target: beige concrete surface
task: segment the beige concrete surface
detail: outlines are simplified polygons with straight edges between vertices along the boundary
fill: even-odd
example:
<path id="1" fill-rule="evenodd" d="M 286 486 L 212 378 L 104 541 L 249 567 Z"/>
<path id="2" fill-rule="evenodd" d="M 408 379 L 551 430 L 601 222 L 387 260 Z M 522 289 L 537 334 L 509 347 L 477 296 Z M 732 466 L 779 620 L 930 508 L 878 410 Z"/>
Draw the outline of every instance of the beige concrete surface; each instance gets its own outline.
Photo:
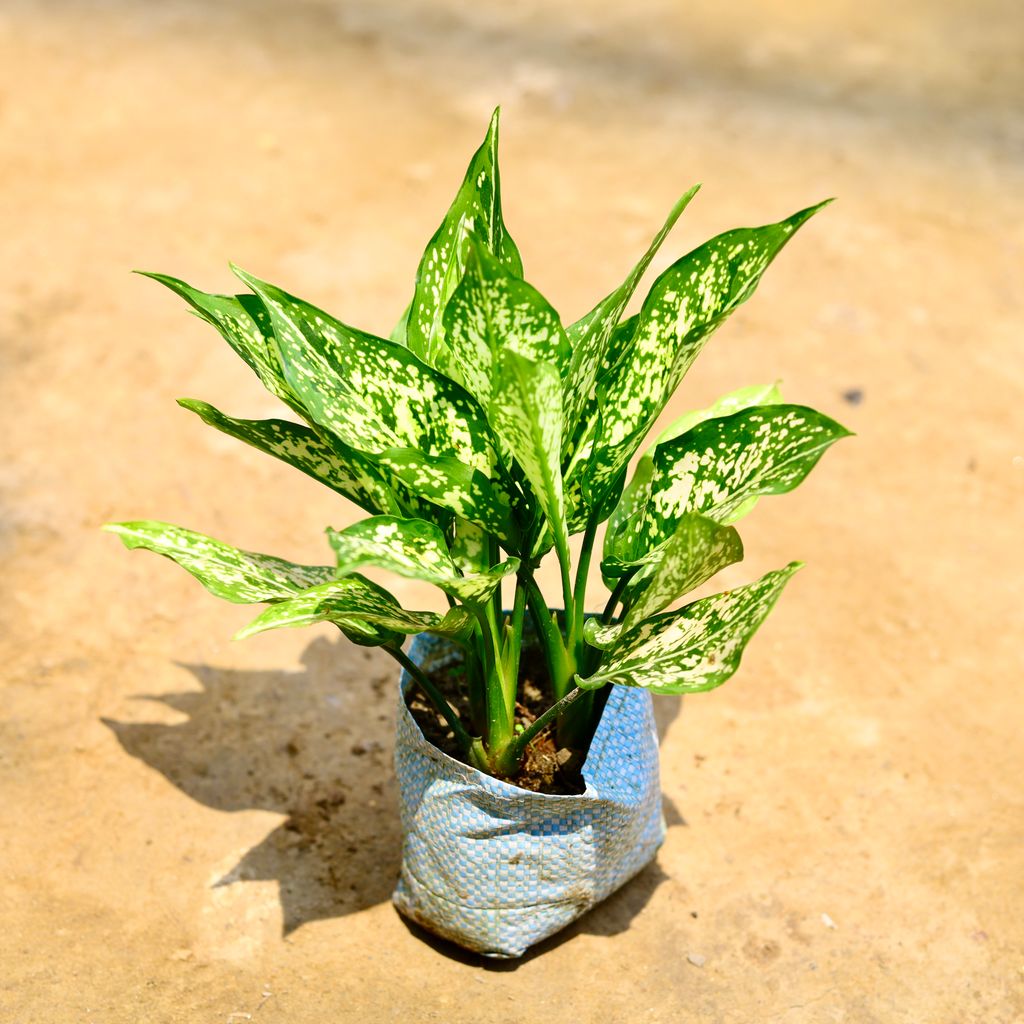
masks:
<path id="1" fill-rule="evenodd" d="M 1024 19 L 1016 2 L 659 4 L 387 2 L 8 1 L 0 7 L 0 344 L 2 609 L 0 739 L 0 1022 L 34 1023 L 443 1021 L 452 1024 L 627 1022 L 1010 1024 L 1024 1015 L 1022 660 L 1024 441 L 1021 290 Z M 710 344 L 673 403 L 672 414 L 741 385 L 782 378 L 787 396 L 831 412 L 859 434 L 836 448 L 795 495 L 764 501 L 742 527 L 749 557 L 723 575 L 729 586 L 797 557 L 807 562 L 727 687 L 664 711 L 663 781 L 674 824 L 656 865 L 560 938 L 517 965 L 488 966 L 429 944 L 403 926 L 387 901 L 399 857 L 391 752 L 391 663 L 314 630 L 228 642 L 249 612 L 213 600 L 178 569 L 97 532 L 109 518 L 160 517 L 297 560 L 323 557 L 322 527 L 347 523 L 355 513 L 307 479 L 209 430 L 173 402 L 199 396 L 236 415 L 273 415 L 275 404 L 216 335 L 132 267 L 167 271 L 212 289 L 231 287 L 228 258 L 369 329 L 386 332 L 407 300 L 416 263 L 496 102 L 503 103 L 506 216 L 532 279 L 570 320 L 621 279 L 677 195 L 696 179 L 706 184 L 667 245 L 659 266 L 720 229 L 778 218 L 828 194 L 840 197 L 786 250 L 757 295 Z M 410 605 L 435 600 L 415 583 L 394 590 Z"/>

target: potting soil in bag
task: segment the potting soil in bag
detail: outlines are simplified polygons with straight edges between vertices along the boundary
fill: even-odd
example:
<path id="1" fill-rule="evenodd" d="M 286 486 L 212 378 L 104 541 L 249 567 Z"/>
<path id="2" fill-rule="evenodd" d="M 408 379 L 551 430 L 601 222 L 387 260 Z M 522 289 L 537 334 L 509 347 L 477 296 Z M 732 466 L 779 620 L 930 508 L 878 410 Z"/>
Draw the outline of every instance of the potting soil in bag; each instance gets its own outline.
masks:
<path id="1" fill-rule="evenodd" d="M 412 682 L 403 671 L 399 703 L 396 760 L 404 839 L 402 870 L 392 899 L 401 913 L 431 931 L 466 948 L 492 957 L 518 957 L 530 946 L 560 930 L 624 884 L 652 860 L 664 837 L 656 731 L 650 694 L 640 689 L 613 686 L 583 769 L 586 791 L 579 795 L 552 795 L 529 792 L 484 774 L 444 754 L 426 740 L 405 703 L 404 694 Z M 417 664 L 453 656 L 454 649 L 437 637 L 416 636 L 409 655 Z"/>

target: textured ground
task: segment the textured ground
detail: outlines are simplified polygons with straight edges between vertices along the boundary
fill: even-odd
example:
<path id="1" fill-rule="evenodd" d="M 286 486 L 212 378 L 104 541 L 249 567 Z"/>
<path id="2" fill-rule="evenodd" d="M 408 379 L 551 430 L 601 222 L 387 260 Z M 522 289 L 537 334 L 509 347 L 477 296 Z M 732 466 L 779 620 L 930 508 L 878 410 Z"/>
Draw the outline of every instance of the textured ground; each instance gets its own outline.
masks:
<path id="1" fill-rule="evenodd" d="M 0 11 L 0 376 L 3 611 L 0 783 L 0 1020 L 20 1022 L 434 1021 L 511 1024 L 551 1021 L 1010 1024 L 1024 1015 L 1022 668 L 1022 229 L 1021 17 L 1017 3 L 773 3 L 600 5 L 478 2 L 6 2 Z M 503 102 L 506 215 L 533 279 L 571 319 L 619 280 L 676 196 L 695 179 L 707 183 L 666 248 L 675 255 L 720 229 L 777 218 L 828 194 L 841 197 L 784 253 L 759 294 L 712 343 L 683 387 L 673 413 L 740 385 L 782 377 L 787 396 L 829 410 L 855 430 L 794 496 L 764 501 L 745 525 L 748 561 L 725 574 L 730 585 L 798 556 L 808 563 L 727 688 L 663 710 L 663 786 L 677 813 L 657 865 L 547 948 L 516 966 L 486 966 L 429 945 L 403 925 L 386 901 L 399 860 L 390 749 L 392 665 L 316 630 L 228 643 L 247 613 L 209 598 L 180 571 L 96 531 L 106 519 L 154 515 L 300 560 L 323 557 L 322 527 L 353 516 L 313 483 L 211 431 L 172 402 L 201 396 L 238 415 L 270 415 L 275 407 L 227 347 L 132 267 L 167 270 L 210 288 L 229 287 L 228 258 L 374 330 L 387 330 L 407 299 L 416 261 L 497 101 Z M 432 599 L 410 582 L 395 589 L 410 604 Z"/>

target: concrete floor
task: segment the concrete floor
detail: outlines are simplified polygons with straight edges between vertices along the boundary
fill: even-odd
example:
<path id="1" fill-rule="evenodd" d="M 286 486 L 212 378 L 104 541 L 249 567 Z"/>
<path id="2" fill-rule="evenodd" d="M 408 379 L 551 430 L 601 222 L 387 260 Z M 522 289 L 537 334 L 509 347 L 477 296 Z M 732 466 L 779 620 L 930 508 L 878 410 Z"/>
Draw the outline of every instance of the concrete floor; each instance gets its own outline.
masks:
<path id="1" fill-rule="evenodd" d="M 1022 330 L 1024 20 L 1016 3 L 763 2 L 619 5 L 475 2 L 93 2 L 8 0 L 0 11 L 0 354 L 3 715 L 0 762 L 0 1021 L 36 1022 L 443 1021 L 453 1024 L 529 1024 L 548 1021 L 1009 1024 L 1024 1019 L 1022 661 Z M 484 964 L 412 934 L 387 903 L 400 854 L 391 763 L 392 664 L 316 629 L 228 643 L 249 612 L 216 602 L 179 571 L 97 532 L 102 521 L 152 515 L 301 561 L 324 558 L 323 526 L 347 524 L 356 514 L 312 482 L 207 429 L 172 400 L 200 396 L 236 415 L 274 415 L 278 408 L 218 337 L 132 268 L 164 270 L 211 289 L 231 287 L 228 258 L 373 331 L 387 331 L 407 300 L 417 260 L 497 102 L 502 102 L 506 216 L 532 279 L 571 321 L 620 280 L 679 193 L 697 179 L 706 185 L 668 242 L 659 266 L 724 228 L 776 219 L 829 194 L 840 200 L 805 229 L 687 377 L 669 416 L 741 385 L 782 378 L 787 397 L 827 410 L 855 431 L 793 496 L 763 501 L 743 527 L 748 560 L 722 574 L 730 586 L 798 557 L 807 562 L 727 687 L 677 706 L 664 702 L 663 781 L 674 824 L 656 865 L 569 931 L 517 965 Z M 400 580 L 393 589 L 411 607 L 437 600 L 417 584 Z"/>

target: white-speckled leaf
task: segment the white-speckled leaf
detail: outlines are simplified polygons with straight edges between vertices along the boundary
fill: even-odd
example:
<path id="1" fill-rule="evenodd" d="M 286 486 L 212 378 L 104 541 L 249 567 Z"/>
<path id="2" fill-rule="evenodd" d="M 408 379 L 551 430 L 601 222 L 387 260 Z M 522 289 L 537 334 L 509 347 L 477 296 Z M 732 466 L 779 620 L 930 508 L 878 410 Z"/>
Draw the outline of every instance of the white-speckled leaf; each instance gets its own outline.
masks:
<path id="1" fill-rule="evenodd" d="M 459 382 L 486 407 L 494 392 L 497 360 L 503 350 L 513 351 L 534 362 L 551 363 L 563 377 L 568 370 L 571 350 L 557 313 L 537 290 L 512 273 L 480 244 L 471 240 L 467 246 L 464 275 L 444 311 L 446 348 L 438 357 L 438 365 L 446 374 Z"/>
<path id="2" fill-rule="evenodd" d="M 688 412 L 671 424 L 639 460 L 632 477 L 622 492 L 609 518 L 605 535 L 602 574 L 610 588 L 621 573 L 616 567 L 633 564 L 636 558 L 634 541 L 627 544 L 622 539 L 630 520 L 642 512 L 648 497 L 648 490 L 653 471 L 653 454 L 657 444 L 674 439 L 704 420 L 720 417 L 757 405 L 779 404 L 782 398 L 778 383 L 768 385 L 754 385 L 738 389 L 721 397 L 708 407 Z M 757 499 L 756 495 L 749 499 L 741 514 L 735 514 L 736 521 L 751 510 Z"/>
<path id="3" fill-rule="evenodd" d="M 411 634 L 429 631 L 448 636 L 464 635 L 471 626 L 471 615 L 462 608 L 452 608 L 444 615 L 428 611 L 409 611 L 402 608 L 388 592 L 360 576 L 352 575 L 311 588 L 285 601 L 272 605 L 236 634 L 236 639 L 243 639 L 271 629 L 300 627 L 326 621 L 335 623 L 348 633 L 364 630 L 372 637 L 374 630 L 383 630 L 393 634 Z"/>
<path id="4" fill-rule="evenodd" d="M 565 524 L 560 456 L 562 429 L 562 398 L 561 381 L 557 370 L 552 364 L 531 361 L 511 351 L 503 351 L 497 363 L 495 395 L 488 407 L 488 417 L 496 433 L 518 462 L 553 530 L 565 535 Z"/>
<path id="5" fill-rule="evenodd" d="M 624 531 L 616 549 L 636 558 L 668 537 L 683 514 L 694 510 L 722 523 L 732 523 L 750 509 L 750 498 L 791 491 L 806 477 L 828 447 L 851 433 L 826 415 L 803 406 L 778 404 L 747 409 L 726 417 L 703 421 L 680 437 L 656 446 L 653 459 L 653 473 L 644 514 L 633 519 Z"/>
<path id="6" fill-rule="evenodd" d="M 743 560 L 743 546 L 737 530 L 695 513 L 688 513 L 683 516 L 669 539 L 645 555 L 639 563 L 616 565 L 617 574 L 632 570 L 638 572 L 626 589 L 622 599 L 628 610 L 621 623 L 597 628 L 593 635 L 597 646 L 606 647 L 617 638 L 711 578 L 724 567 Z"/>
<path id="7" fill-rule="evenodd" d="M 389 449 L 376 456 L 379 463 L 392 477 L 401 482 L 413 493 L 499 537 L 512 550 L 518 550 L 519 537 L 508 489 L 498 484 L 486 475 L 456 459 L 426 456 L 417 449 Z"/>
<path id="8" fill-rule="evenodd" d="M 677 694 L 710 690 L 724 683 L 738 669 L 745 646 L 772 608 L 786 583 L 802 564 L 795 562 L 781 570 L 770 572 L 754 583 L 695 602 L 679 611 L 666 613 L 647 620 L 621 636 L 606 654 L 604 663 L 587 680 L 577 680 L 582 688 L 595 688 L 609 683 L 646 688 L 656 694 Z M 595 639 L 594 626 L 588 621 L 588 634 Z"/>
<path id="9" fill-rule="evenodd" d="M 343 495 L 367 511 L 373 513 L 401 512 L 402 504 L 384 478 L 381 469 L 366 456 L 334 439 L 325 439 L 308 427 L 285 420 L 248 420 L 229 417 L 207 403 L 191 399 L 180 399 L 178 404 L 200 416 L 205 423 L 293 466 Z"/>
<path id="10" fill-rule="evenodd" d="M 219 295 L 203 292 L 174 277 L 155 273 L 142 274 L 164 285 L 186 300 L 201 318 L 213 325 L 238 355 L 252 368 L 268 391 L 302 414 L 303 409 L 284 378 L 272 340 L 273 336 L 269 317 L 263 305 L 256 296 L 247 294 L 233 296 Z"/>
<path id="11" fill-rule="evenodd" d="M 438 365 L 445 346 L 443 316 L 445 307 L 463 275 L 467 239 L 474 236 L 484 243 L 495 256 L 517 276 L 522 276 L 522 262 L 517 248 L 505 229 L 502 217 L 497 147 L 498 140 L 499 111 L 495 110 L 485 140 L 470 162 L 463 182 L 445 218 L 428 244 L 418 268 L 416 286 L 406 325 L 406 342 L 411 350 L 431 365 Z"/>
<path id="12" fill-rule="evenodd" d="M 480 604 L 491 597 L 503 578 L 518 569 L 519 559 L 511 559 L 481 572 L 463 575 L 451 557 L 443 533 L 434 524 L 418 519 L 403 519 L 390 516 L 377 516 L 359 522 L 341 531 L 328 530 L 328 537 L 337 559 L 337 575 L 344 576 L 367 565 L 382 568 L 406 577 L 423 580 L 437 586 L 452 596 L 468 604 Z"/>
<path id="13" fill-rule="evenodd" d="M 496 471 L 497 458 L 486 418 L 477 401 L 461 386 L 425 364 L 404 347 L 348 327 L 322 311 L 235 268 L 238 275 L 256 292 L 270 315 L 275 340 L 287 382 L 302 401 L 314 421 L 346 445 L 369 454 L 400 477 L 412 493 L 492 529 L 497 526 L 496 508 L 506 509 L 500 530 L 505 538 L 514 532 L 506 520 L 512 499 Z M 485 492 L 488 508 L 477 509 Z"/>
<path id="14" fill-rule="evenodd" d="M 696 184 L 682 196 L 673 207 L 663 226 L 655 236 L 647 250 L 621 285 L 604 298 L 591 312 L 568 327 L 567 332 L 572 348 L 571 370 L 565 382 L 564 405 L 564 450 L 569 455 L 574 449 L 574 433 L 584 410 L 597 399 L 594 389 L 598 374 L 609 369 L 609 344 L 612 334 L 637 286 L 663 242 L 683 211 L 701 187 Z"/>
<path id="15" fill-rule="evenodd" d="M 731 231 L 712 239 L 672 265 L 654 283 L 614 365 L 598 378 L 601 431 L 597 434 L 596 413 L 582 423 L 578 433 L 582 454 L 568 474 L 570 486 L 576 473 L 584 474 L 583 491 L 592 505 L 616 481 L 711 334 L 754 290 L 766 268 L 802 224 L 825 203 L 804 210 L 777 224 Z"/>
<path id="16" fill-rule="evenodd" d="M 158 521 L 134 521 L 104 525 L 104 529 L 118 535 L 128 549 L 144 548 L 172 559 L 184 568 L 215 596 L 236 603 L 255 603 L 287 599 L 299 592 L 332 579 L 335 575 L 334 567 L 300 565 L 272 556 L 237 549 L 200 533 Z"/>

